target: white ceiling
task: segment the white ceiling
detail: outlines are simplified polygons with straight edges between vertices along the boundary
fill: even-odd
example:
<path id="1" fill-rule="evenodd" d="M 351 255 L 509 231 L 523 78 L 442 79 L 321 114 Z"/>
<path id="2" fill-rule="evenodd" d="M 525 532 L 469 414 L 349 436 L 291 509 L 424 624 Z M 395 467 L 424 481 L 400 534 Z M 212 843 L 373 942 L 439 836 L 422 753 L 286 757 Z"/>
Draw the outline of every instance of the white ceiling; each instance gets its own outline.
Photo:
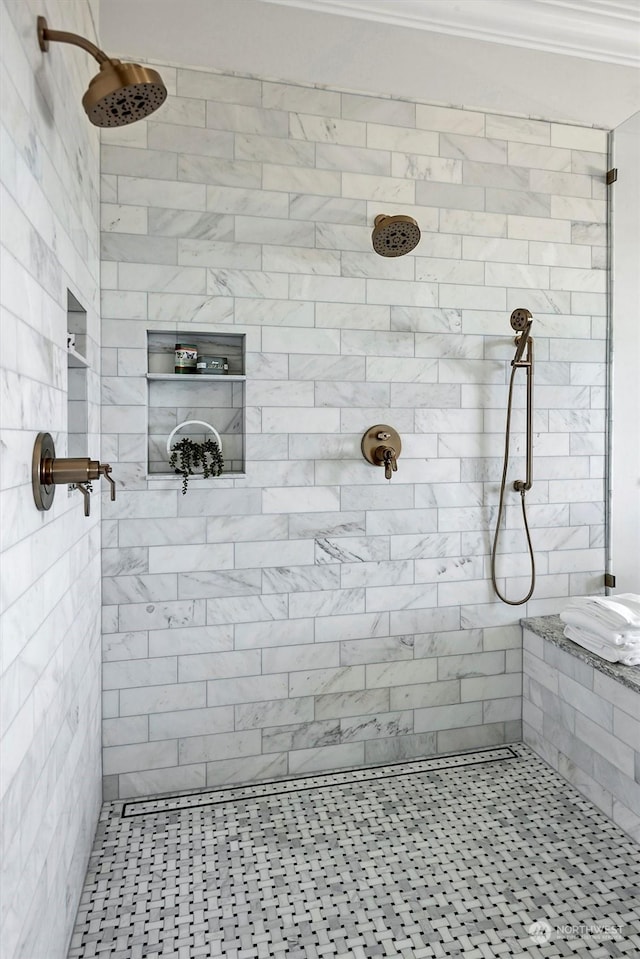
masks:
<path id="1" fill-rule="evenodd" d="M 353 91 L 610 128 L 614 128 L 640 109 L 640 68 L 628 65 L 638 54 L 640 0 L 100 0 L 100 39 L 110 54 Z"/>
<path id="2" fill-rule="evenodd" d="M 640 0 L 263 0 L 273 3 L 453 35 L 479 39 L 633 66 L 640 66 Z"/>

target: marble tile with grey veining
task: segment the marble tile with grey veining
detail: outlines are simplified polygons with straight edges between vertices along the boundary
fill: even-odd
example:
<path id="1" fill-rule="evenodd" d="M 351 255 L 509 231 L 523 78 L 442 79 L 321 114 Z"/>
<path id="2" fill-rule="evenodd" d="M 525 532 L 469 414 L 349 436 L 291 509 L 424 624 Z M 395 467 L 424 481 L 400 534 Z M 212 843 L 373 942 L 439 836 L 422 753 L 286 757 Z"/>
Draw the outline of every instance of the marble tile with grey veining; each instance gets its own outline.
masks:
<path id="1" fill-rule="evenodd" d="M 300 193 L 289 196 L 289 216 L 293 219 L 298 219 L 331 223 L 359 225 L 365 225 L 367 215 L 365 199 L 333 198 Z"/>
<path id="2" fill-rule="evenodd" d="M 411 734 L 413 730 L 413 711 L 406 711 L 370 716 L 357 716 L 340 719 L 340 742 L 353 742 L 361 740 L 370 741 L 378 739 L 384 739 Z"/>
<path id="3" fill-rule="evenodd" d="M 320 570 L 313 567 L 288 567 L 279 566 L 262 569 L 262 594 L 294 592 L 300 590 L 332 590 L 340 587 L 340 570 L 333 567 L 327 567 Z"/>
<path id="4" fill-rule="evenodd" d="M 340 742 L 340 724 L 337 718 L 312 722 L 263 728 L 262 743 L 263 751 L 267 753 L 332 745 Z"/>
<path id="5" fill-rule="evenodd" d="M 303 139 L 316 142 L 320 144 L 339 144 L 344 146 L 365 147 L 367 137 L 366 124 L 362 122 L 315 115 L 298 112 L 289 112 L 289 135 L 295 139 Z"/>
<path id="6" fill-rule="evenodd" d="M 227 597 L 250 595 L 258 595 L 261 591 L 261 570 L 241 569 L 243 570 L 233 570 L 179 573 L 178 578 L 178 595 L 179 599 Z"/>

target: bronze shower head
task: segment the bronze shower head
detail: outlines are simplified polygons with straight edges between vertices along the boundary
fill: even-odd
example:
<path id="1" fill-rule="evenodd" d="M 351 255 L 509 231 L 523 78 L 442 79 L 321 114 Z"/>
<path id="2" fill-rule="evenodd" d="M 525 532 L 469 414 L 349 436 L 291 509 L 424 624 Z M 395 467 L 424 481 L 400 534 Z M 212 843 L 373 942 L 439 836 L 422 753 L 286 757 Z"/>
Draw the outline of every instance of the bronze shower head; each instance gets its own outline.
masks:
<path id="1" fill-rule="evenodd" d="M 151 68 L 110 58 L 92 43 L 84 38 L 72 33 L 48 30 L 45 17 L 38 17 L 37 25 L 40 50 L 47 52 L 51 41 L 64 42 L 79 46 L 91 54 L 100 63 L 100 72 L 91 81 L 82 101 L 89 120 L 95 125 L 101 127 L 117 127 L 126 125 L 146 117 L 160 107 L 167 97 L 167 91 L 159 74 Z"/>
<path id="2" fill-rule="evenodd" d="M 416 220 L 407 215 L 397 215 L 393 216 L 379 215 L 375 219 L 375 224 L 372 234 L 372 242 L 375 252 L 385 257 L 394 257 L 403 255 L 412 251 L 420 241 L 421 233 Z"/>

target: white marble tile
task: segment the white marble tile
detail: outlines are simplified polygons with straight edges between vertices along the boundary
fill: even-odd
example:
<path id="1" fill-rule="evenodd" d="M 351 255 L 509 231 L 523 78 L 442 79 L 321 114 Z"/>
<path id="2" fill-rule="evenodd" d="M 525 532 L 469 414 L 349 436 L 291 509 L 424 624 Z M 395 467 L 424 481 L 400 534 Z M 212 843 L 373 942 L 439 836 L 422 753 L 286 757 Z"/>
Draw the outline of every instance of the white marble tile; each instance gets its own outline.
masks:
<path id="1" fill-rule="evenodd" d="M 263 164 L 262 184 L 265 189 L 290 193 L 303 193 L 323 195 L 331 197 L 340 196 L 340 182 L 341 174 L 335 171 L 315 170 L 272 164 Z M 358 196 L 356 193 L 348 195 Z"/>
<path id="2" fill-rule="evenodd" d="M 222 268 L 227 267 L 238 269 L 259 270 L 262 264 L 261 249 L 257 242 L 244 242 L 240 237 L 240 242 L 230 243 L 207 239 L 182 239 L 177 240 L 178 264 L 184 266 L 200 266 Z"/>
<path id="3" fill-rule="evenodd" d="M 200 126 L 193 127 L 150 121 L 148 125 L 148 145 L 151 150 L 173 151 L 177 153 L 200 154 L 207 156 L 215 156 L 232 158 L 234 143 L 232 134 L 216 130 L 204 129 Z"/>
<path id="4" fill-rule="evenodd" d="M 215 761 L 220 759 L 235 758 L 254 755 L 260 753 L 260 733 L 255 730 L 248 730 L 190 737 L 180 739 L 177 743 L 179 762 L 180 766 L 194 763 Z"/>
<path id="5" fill-rule="evenodd" d="M 167 546 L 152 546 L 149 550 L 149 564 L 150 572 L 156 573 L 173 572 L 186 572 L 194 569 L 201 570 L 212 570 L 229 569 L 234 566 L 233 544 L 179 545 L 174 544 Z"/>
<path id="6" fill-rule="evenodd" d="M 116 773 L 133 772 L 176 765 L 178 757 L 177 744 L 174 740 L 159 742 L 107 747 L 103 749 L 103 774 L 108 775 Z"/>
<path id="7" fill-rule="evenodd" d="M 164 740 L 203 735 L 209 733 L 233 732 L 234 726 L 233 708 L 228 707 L 211 708 L 184 710 L 155 714 L 148 717 L 149 725 L 149 741 Z"/>
<path id="8" fill-rule="evenodd" d="M 606 154 L 608 146 L 608 132 L 604 130 L 594 129 L 586 127 L 563 125 L 555 123 L 551 125 L 551 145 L 555 147 L 568 148 L 573 150 L 590 151 L 602 154 Z"/>
<path id="9" fill-rule="evenodd" d="M 256 107 L 230 105 L 212 100 L 208 100 L 206 112 L 206 124 L 208 128 L 248 134 L 285 138 L 287 134 L 288 124 L 287 112 L 275 110 L 266 110 Z"/>
<path id="10" fill-rule="evenodd" d="M 362 613 L 360 614 L 340 614 L 333 616 L 321 616 L 316 621 L 316 642 L 320 643 L 347 640 L 364 639 L 388 635 L 388 613 Z"/>
<path id="11" fill-rule="evenodd" d="M 289 199 L 289 215 L 291 219 L 299 219 L 331 223 L 350 224 L 364 224 L 367 218 L 366 203 L 364 199 L 334 198 L 309 194 L 297 193 L 291 195 Z"/>
<path id="12" fill-rule="evenodd" d="M 261 101 L 261 81 L 242 77 L 218 75 L 208 71 L 199 71 L 191 69 L 178 69 L 177 76 L 177 91 L 180 96 L 193 97 L 240 104 L 259 105 Z"/>
<path id="13" fill-rule="evenodd" d="M 428 307 L 434 307 L 438 305 L 438 292 L 436 284 L 423 282 L 367 279 L 366 284 L 366 299 L 368 303 L 379 304 L 387 304 L 391 306 Z"/>
<path id="14" fill-rule="evenodd" d="M 333 117 L 337 117 L 340 112 L 340 94 L 335 91 L 324 90 L 290 84 L 264 81 L 263 85 L 262 100 L 263 106 L 271 110 L 278 109 L 289 111 L 301 111 L 312 115 Z"/>
<path id="15" fill-rule="evenodd" d="M 550 271 L 550 284 L 553 289 L 605 293 L 607 288 L 607 275 L 605 271 L 599 270 L 566 268 L 553 266 Z"/>
<path id="16" fill-rule="evenodd" d="M 300 139 L 325 143 L 359 147 L 367 145 L 376 147 L 376 144 L 366 144 L 367 138 L 366 125 L 361 122 L 308 114 L 300 112 L 292 112 L 289 116 L 289 135 L 294 139 Z"/>
<path id="17" fill-rule="evenodd" d="M 162 105 L 162 112 L 157 114 L 157 119 L 172 125 L 192 127 L 203 127 L 205 123 L 205 109 L 206 105 L 203 100 L 182 96 L 169 96 Z"/>
<path id="18" fill-rule="evenodd" d="M 234 548 L 235 552 L 235 565 L 237 569 L 247 568 L 314 564 L 314 544 L 312 540 L 278 541 L 274 540 L 266 543 L 255 542 L 237 543 Z"/>
<path id="19" fill-rule="evenodd" d="M 560 220 L 551 220 L 541 217 L 508 215 L 508 237 L 515 239 L 528 239 L 538 241 L 547 241 L 561 243 L 569 243 L 571 238 L 570 223 Z M 553 206 L 554 198 L 552 198 L 552 216 L 553 214 Z"/>
<path id="20" fill-rule="evenodd" d="M 104 203 L 101 207 L 101 229 L 105 232 L 114 232 L 130 234 L 147 234 L 147 207 L 131 205 L 111 204 Z"/>
<path id="21" fill-rule="evenodd" d="M 236 677 L 231 679 L 216 679 L 207 681 L 207 701 L 210 706 L 220 707 L 221 706 L 262 702 L 270 702 L 275 700 L 288 698 L 288 676 L 285 671 L 278 675 L 274 673 L 267 676 Z M 232 712 L 232 729 L 234 720 Z"/>
<path id="22" fill-rule="evenodd" d="M 369 122 L 366 129 L 367 145 L 372 148 L 386 150 L 404 151 L 414 154 L 422 154 L 434 157 L 438 155 L 438 134 L 421 130 L 412 129 L 408 127 L 399 127 Z"/>
<path id="23" fill-rule="evenodd" d="M 282 620 L 287 618 L 288 612 L 288 599 L 286 595 L 277 594 L 262 596 L 255 596 L 231 597 L 211 600 L 207 600 L 207 624 L 245 623 L 267 620 Z"/>
<path id="24" fill-rule="evenodd" d="M 186 154 L 180 154 L 178 158 L 178 180 L 188 182 L 183 185 L 192 184 L 202 191 L 206 190 L 204 185 L 211 186 L 247 188 L 259 188 L 261 181 L 261 166 L 259 162 L 244 160 L 229 160 L 206 156 Z M 157 201 L 154 205 L 160 205 Z"/>
<path id="25" fill-rule="evenodd" d="M 153 657 L 197 653 L 208 653 L 228 651 L 233 648 L 233 626 L 190 626 L 188 627 L 149 631 L 148 638 L 149 655 Z M 146 633 L 133 633 L 125 635 L 135 637 L 142 636 L 146 637 Z"/>
<path id="26" fill-rule="evenodd" d="M 343 93 L 342 98 L 342 118 L 367 121 L 382 124 L 404 127 L 413 127 L 416 115 L 416 106 L 411 103 L 395 100 L 349 94 Z"/>
<path id="27" fill-rule="evenodd" d="M 405 179 L 405 173 L 394 176 L 380 176 L 347 172 L 342 174 L 342 196 L 378 201 L 378 202 L 411 204 L 415 202 L 415 185 L 411 180 Z"/>
<path id="28" fill-rule="evenodd" d="M 306 166 L 311 167 L 315 166 L 316 152 L 314 145 L 303 140 L 290 140 L 279 137 L 270 137 L 263 135 L 239 134 L 235 135 L 235 156 L 240 159 L 302 167 Z M 318 162 L 317 167 L 341 168 L 337 165 Z"/>
<path id="29" fill-rule="evenodd" d="M 416 154 L 394 152 L 392 156 L 391 170 L 392 176 L 407 180 L 423 180 L 446 184 L 462 184 L 462 162 L 451 158 L 435 157 Z M 417 201 L 429 205 L 427 201 L 418 197 Z M 402 202 L 412 202 L 410 198 L 402 201 L 401 196 L 397 197 Z"/>
<path id="30" fill-rule="evenodd" d="M 504 214 L 442 209 L 440 213 L 440 230 L 446 233 L 476 235 L 492 237 L 507 237 L 507 218 Z"/>
<path id="31" fill-rule="evenodd" d="M 388 150 L 320 143 L 315 147 L 316 165 L 319 169 L 330 169 L 361 174 L 369 174 L 383 176 L 389 176 L 391 172 L 391 155 Z"/>
<path id="32" fill-rule="evenodd" d="M 362 563 L 389 559 L 389 545 L 388 540 L 385 536 L 363 537 L 343 536 L 338 538 L 325 537 L 317 538 L 315 546 L 315 562 L 320 564 L 347 563 Z"/>
<path id="33" fill-rule="evenodd" d="M 144 206 L 158 206 L 181 210 L 206 210 L 206 190 L 203 182 L 186 183 L 129 176 L 119 176 L 118 181 L 117 202 L 121 204 Z"/>
<path id="34" fill-rule="evenodd" d="M 135 631 L 141 629 L 151 629 L 179 627 L 204 624 L 204 611 L 203 602 L 191 601 L 176 601 L 150 604 L 140 603 L 119 605 L 119 625 L 121 631 Z"/>
<path id="35" fill-rule="evenodd" d="M 494 115 L 488 115 L 486 119 L 486 136 L 527 143 L 547 145 L 551 144 L 551 126 L 548 122 L 523 118 Z M 562 145 L 555 142 L 553 145 Z"/>
<path id="36" fill-rule="evenodd" d="M 366 611 L 370 612 L 391 610 L 422 609 L 437 605 L 437 588 L 432 585 L 426 585 L 375 587 L 366 589 Z"/>
<path id="37" fill-rule="evenodd" d="M 485 117 L 483 113 L 427 105 L 417 104 L 416 109 L 416 126 L 419 128 L 448 133 L 457 133 L 472 136 L 482 137 L 485 132 Z"/>
<path id="38" fill-rule="evenodd" d="M 256 731 L 256 736 L 260 736 L 259 730 L 266 727 L 285 726 L 295 723 L 310 722 L 314 719 L 314 702 L 312 696 L 262 702 L 238 704 L 235 708 L 236 729 Z"/>
<path id="39" fill-rule="evenodd" d="M 415 709 L 414 727 L 417 732 L 428 732 L 434 730 L 441 730 L 454 729 L 459 727 L 478 726 L 483 723 L 482 710 L 482 703 L 478 702 L 465 703 Z"/>
<path id="40" fill-rule="evenodd" d="M 606 223 L 607 205 L 605 200 L 578 198 L 580 197 L 553 195 L 551 199 L 551 217 L 558 219 L 584 221 L 588 223 Z"/>
<path id="41" fill-rule="evenodd" d="M 314 249 L 308 249 L 291 246 L 264 246 L 262 256 L 262 262 L 264 269 L 268 272 L 301 273 L 339 276 L 341 269 L 340 254 L 337 252 Z M 294 235 L 294 231 L 290 228 L 290 233 Z M 285 242 L 290 242 L 288 237 Z"/>
<path id="42" fill-rule="evenodd" d="M 550 197 L 543 193 L 528 192 L 511 189 L 496 189 L 486 188 L 486 207 L 487 211 L 511 214 L 537 216 L 545 216 L 549 214 L 551 203 Z"/>
<path id="43" fill-rule="evenodd" d="M 462 323 L 460 310 L 399 306 L 391 305 L 391 329 L 400 332 L 412 332 L 439 333 L 443 331 L 460 333 Z"/>
<path id="44" fill-rule="evenodd" d="M 429 182 L 421 180 L 416 185 L 416 202 L 425 206 L 444 207 L 452 209 L 479 211 L 496 208 L 485 204 L 485 191 L 483 187 L 458 185 L 456 181 L 452 183 L 435 181 Z"/>
<path id="45" fill-rule="evenodd" d="M 310 618 L 274 622 L 270 619 L 264 622 L 256 621 L 249 624 L 236 624 L 235 629 L 235 648 L 239 649 L 294 645 L 313 642 L 314 636 L 314 620 Z"/>
<path id="46" fill-rule="evenodd" d="M 135 147 L 133 148 L 103 144 L 101 150 L 101 170 L 106 174 L 154 178 L 168 180 L 177 178 L 177 157 L 175 153 L 163 150 L 155 149 L 146 150 Z"/>
<path id="47" fill-rule="evenodd" d="M 300 433 L 323 433 L 337 431 L 339 424 L 339 410 L 314 409 L 302 407 L 293 409 L 281 409 L 277 407 L 263 409 L 262 426 L 265 433 L 279 433 L 283 432 Z"/>
<path id="48" fill-rule="evenodd" d="M 375 742 L 377 738 L 384 739 L 406 735 L 413 732 L 413 714 L 411 710 L 402 712 L 388 713 L 364 717 L 351 717 L 340 720 L 340 735 L 343 742 L 352 742 L 362 740 L 369 743 Z"/>
<path id="49" fill-rule="evenodd" d="M 328 616 L 354 614 L 365 612 L 365 591 L 361 588 L 300 592 L 289 595 L 289 614 L 292 619 L 303 618 L 308 615 L 319 616 Z"/>
<path id="50" fill-rule="evenodd" d="M 235 269 L 208 269 L 206 273 L 206 292 L 217 295 L 237 297 L 254 297 L 274 299 L 281 299 L 286 298 L 288 291 L 288 283 L 286 275 L 268 273 L 256 270 L 246 271 Z M 205 292 L 205 290 L 185 290 L 185 292 Z"/>

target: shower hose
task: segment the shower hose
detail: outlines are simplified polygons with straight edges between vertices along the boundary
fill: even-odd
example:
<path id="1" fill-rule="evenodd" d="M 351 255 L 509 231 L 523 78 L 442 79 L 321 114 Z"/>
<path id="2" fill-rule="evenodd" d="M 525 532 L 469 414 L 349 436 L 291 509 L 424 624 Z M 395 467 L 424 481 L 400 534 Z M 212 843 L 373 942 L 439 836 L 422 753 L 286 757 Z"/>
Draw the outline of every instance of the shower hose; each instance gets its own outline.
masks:
<path id="1" fill-rule="evenodd" d="M 499 590 L 496 579 L 496 556 L 503 510 L 506 481 L 508 468 L 513 390 L 517 367 L 513 365 L 509 385 L 505 436 L 504 461 L 501 482 L 497 520 L 491 555 L 491 574 L 493 587 L 500 600 L 509 605 L 516 606 L 526 603 L 532 595 L 535 587 L 535 558 L 527 519 L 525 497 L 527 493 L 524 482 L 519 490 L 521 498 L 523 520 L 530 558 L 531 576 L 530 587 L 526 595 L 518 600 L 509 600 Z"/>

